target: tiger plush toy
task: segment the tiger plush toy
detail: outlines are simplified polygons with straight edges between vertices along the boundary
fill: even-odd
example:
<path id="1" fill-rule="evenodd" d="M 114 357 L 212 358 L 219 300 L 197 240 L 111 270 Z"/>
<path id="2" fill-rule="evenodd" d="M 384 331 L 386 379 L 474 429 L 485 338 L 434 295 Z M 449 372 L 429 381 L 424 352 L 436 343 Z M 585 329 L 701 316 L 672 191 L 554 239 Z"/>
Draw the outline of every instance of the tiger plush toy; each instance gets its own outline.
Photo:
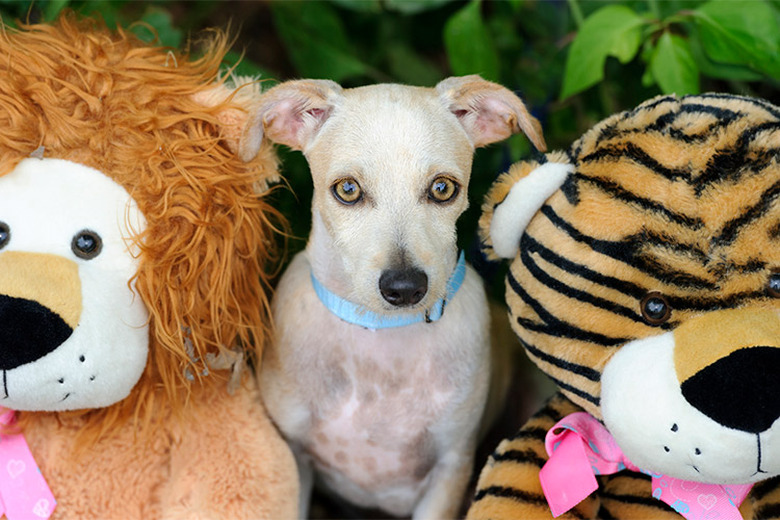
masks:
<path id="1" fill-rule="evenodd" d="M 468 519 L 600 518 L 643 519 L 707 518 L 734 519 L 780 518 L 780 271 L 780 108 L 762 100 L 718 94 L 681 97 L 665 96 L 652 99 L 632 110 L 610 116 L 588 131 L 565 152 L 550 153 L 535 162 L 519 162 L 498 179 L 487 195 L 479 230 L 489 258 L 512 258 L 506 282 L 506 298 L 512 325 L 529 357 L 557 384 L 558 393 L 511 438 L 502 441 L 482 471 Z"/>

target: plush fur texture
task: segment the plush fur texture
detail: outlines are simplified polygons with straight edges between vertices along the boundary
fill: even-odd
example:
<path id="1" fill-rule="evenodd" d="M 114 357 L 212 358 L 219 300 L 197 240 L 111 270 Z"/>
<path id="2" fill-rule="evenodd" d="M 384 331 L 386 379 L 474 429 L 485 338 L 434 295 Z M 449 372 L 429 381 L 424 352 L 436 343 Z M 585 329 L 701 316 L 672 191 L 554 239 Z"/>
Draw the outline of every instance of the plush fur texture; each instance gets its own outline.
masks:
<path id="1" fill-rule="evenodd" d="M 540 161 L 519 163 L 497 181 L 486 200 L 481 225 L 486 252 L 495 258 L 492 221 L 542 163 L 559 163 L 572 169 L 516 237 L 516 252 L 507 279 L 507 300 L 513 327 L 531 359 L 555 381 L 561 391 L 513 437 L 502 442 L 483 470 L 469 518 L 551 518 L 537 475 L 547 458 L 543 442 L 548 429 L 567 413 L 584 410 L 603 421 L 630 460 L 643 469 L 687 480 L 724 484 L 756 483 L 740 509 L 744 518 L 777 518 L 780 513 L 780 445 L 778 439 L 780 348 L 780 279 L 780 109 L 762 100 L 712 94 L 680 98 L 660 97 L 600 122 L 564 153 L 550 153 Z M 652 496 L 647 475 L 624 471 L 599 478 L 600 488 L 564 518 L 682 518 Z M 671 314 L 654 313 L 648 295 L 666 304 Z"/>
<path id="2" fill-rule="evenodd" d="M 20 412 L 19 425 L 60 505 L 55 511 L 56 518 L 224 517 L 228 518 L 295 517 L 298 476 L 290 452 L 266 417 L 245 365 L 247 358 L 258 358 L 270 334 L 268 280 L 276 257 L 273 234 L 283 221 L 258 190 L 277 175 L 276 160 L 270 145 L 257 143 L 241 160 L 237 155 L 243 128 L 258 93 L 257 85 L 228 86 L 220 68 L 230 41 L 220 32 L 213 33 L 200 57 L 144 43 L 129 32 L 108 30 L 102 23 L 65 14 L 56 23 L 4 28 L 0 39 L 0 176 L 8 173 L 32 153 L 82 164 L 103 172 L 127 191 L 146 220 L 146 227 L 129 239 L 138 252 L 138 270 L 128 282 L 149 311 L 149 356 L 142 376 L 127 398 L 109 407 L 68 412 Z"/>

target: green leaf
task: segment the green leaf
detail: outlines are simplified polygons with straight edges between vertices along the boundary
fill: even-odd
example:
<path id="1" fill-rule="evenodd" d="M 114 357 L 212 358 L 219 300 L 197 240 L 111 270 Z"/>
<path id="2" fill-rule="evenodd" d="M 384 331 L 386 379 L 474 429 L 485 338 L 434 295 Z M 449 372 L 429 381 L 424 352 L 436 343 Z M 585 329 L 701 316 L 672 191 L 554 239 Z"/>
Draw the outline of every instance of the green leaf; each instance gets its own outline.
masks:
<path id="1" fill-rule="evenodd" d="M 356 47 L 349 43 L 340 19 L 330 4 L 319 2 L 270 2 L 276 28 L 284 43 L 290 59 L 301 77 L 318 78 L 326 78 L 339 82 L 352 77 L 370 75 L 369 67 L 354 54 Z"/>
<path id="2" fill-rule="evenodd" d="M 43 19 L 46 21 L 52 21 L 56 19 L 58 15 L 70 2 L 70 0 L 49 0 L 43 4 Z"/>
<path id="3" fill-rule="evenodd" d="M 452 1 L 453 0 L 384 0 L 384 4 L 387 10 L 392 11 L 396 11 L 407 15 L 416 14 L 424 11 L 436 9 Z"/>
<path id="4" fill-rule="evenodd" d="M 764 77 L 762 74 L 744 65 L 737 65 L 715 62 L 705 53 L 695 25 L 690 34 L 688 41 L 693 55 L 701 74 L 708 77 L 734 81 L 761 81 Z"/>
<path id="5" fill-rule="evenodd" d="M 764 0 L 753 0 L 749 2 L 728 0 L 709 1 L 693 12 L 695 21 L 698 26 L 702 45 L 705 52 L 713 61 L 727 64 L 747 66 L 775 78 L 780 78 L 780 62 L 777 58 L 780 48 L 780 27 L 775 9 Z"/>
<path id="6" fill-rule="evenodd" d="M 170 12 L 162 8 L 150 6 L 142 16 L 141 21 L 145 22 L 152 26 L 156 31 L 159 37 L 160 43 L 165 46 L 175 47 L 178 48 L 182 41 L 182 31 L 173 25 L 173 20 Z"/>
<path id="7" fill-rule="evenodd" d="M 636 55 L 641 43 L 643 19 L 629 8 L 621 5 L 611 5 L 600 9 L 585 19 L 570 48 L 566 62 L 561 97 L 563 99 L 582 91 L 601 81 L 604 76 L 604 66 L 608 56 L 612 56 L 624 63 L 631 61 Z"/>
<path id="8" fill-rule="evenodd" d="M 665 95 L 674 93 L 678 95 L 695 94 L 699 93 L 699 72 L 687 41 L 682 37 L 665 32 L 659 39 L 652 55 L 649 66 L 654 78 Z"/>
<path id="9" fill-rule="evenodd" d="M 329 0 L 334 4 L 344 8 L 356 11 L 375 13 L 379 13 L 382 9 L 382 5 L 380 0 Z"/>
<path id="10" fill-rule="evenodd" d="M 444 42 L 450 66 L 454 75 L 480 74 L 483 78 L 494 81 L 499 81 L 499 59 L 494 44 L 482 18 L 479 0 L 473 0 L 464 7 L 452 15 L 445 25 L 444 30 Z"/>
<path id="11" fill-rule="evenodd" d="M 393 77 L 402 83 L 413 84 L 421 86 L 433 86 L 444 77 L 442 73 L 433 63 L 426 60 L 405 43 L 401 42 L 390 43 L 386 50 L 389 71 Z"/>

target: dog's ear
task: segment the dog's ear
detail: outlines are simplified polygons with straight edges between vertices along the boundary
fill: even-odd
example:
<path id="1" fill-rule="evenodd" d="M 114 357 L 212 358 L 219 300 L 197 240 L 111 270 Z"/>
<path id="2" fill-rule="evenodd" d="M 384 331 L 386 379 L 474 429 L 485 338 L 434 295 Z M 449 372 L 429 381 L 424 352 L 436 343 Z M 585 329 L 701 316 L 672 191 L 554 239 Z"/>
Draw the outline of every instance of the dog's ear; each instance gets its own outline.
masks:
<path id="1" fill-rule="evenodd" d="M 540 122 L 529 113 L 524 103 L 512 92 L 500 85 L 487 81 L 476 75 L 458 77 L 450 77 L 437 84 L 436 89 L 440 97 L 450 111 L 456 115 L 476 148 L 505 139 L 522 130 L 538 151 L 547 151 Z"/>
<path id="2" fill-rule="evenodd" d="M 295 150 L 304 150 L 320 129 L 342 97 L 342 87 L 331 80 L 295 80 L 282 83 L 270 89 L 261 96 L 259 106 L 252 116 L 251 120 L 244 133 L 241 148 L 241 155 L 250 154 L 252 149 L 258 147 L 264 136 L 274 142 L 286 145 Z"/>

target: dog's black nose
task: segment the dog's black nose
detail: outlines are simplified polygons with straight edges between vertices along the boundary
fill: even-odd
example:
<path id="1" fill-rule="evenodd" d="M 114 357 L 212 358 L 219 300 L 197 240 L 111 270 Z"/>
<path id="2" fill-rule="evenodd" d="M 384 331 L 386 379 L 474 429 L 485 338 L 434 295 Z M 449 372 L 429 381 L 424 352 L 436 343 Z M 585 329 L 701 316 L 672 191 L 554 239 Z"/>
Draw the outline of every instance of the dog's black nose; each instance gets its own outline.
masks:
<path id="1" fill-rule="evenodd" d="M 727 427 L 753 433 L 760 433 L 768 429 L 780 416 L 780 348 L 758 346 L 740 349 L 710 365 L 681 384 L 681 391 L 687 401 L 710 418 Z"/>
<path id="2" fill-rule="evenodd" d="M 40 304 L 34 301 L 0 294 L 0 370 L 10 370 L 36 360 L 53 351 L 71 336 L 73 330 L 59 315 Z"/>
<path id="3" fill-rule="evenodd" d="M 395 306 L 408 306 L 413 305 L 421 301 L 427 292 L 428 279 L 426 274 L 421 270 L 413 268 L 398 270 L 387 270 L 382 273 L 379 280 L 379 289 L 384 299 L 391 304 Z"/>

